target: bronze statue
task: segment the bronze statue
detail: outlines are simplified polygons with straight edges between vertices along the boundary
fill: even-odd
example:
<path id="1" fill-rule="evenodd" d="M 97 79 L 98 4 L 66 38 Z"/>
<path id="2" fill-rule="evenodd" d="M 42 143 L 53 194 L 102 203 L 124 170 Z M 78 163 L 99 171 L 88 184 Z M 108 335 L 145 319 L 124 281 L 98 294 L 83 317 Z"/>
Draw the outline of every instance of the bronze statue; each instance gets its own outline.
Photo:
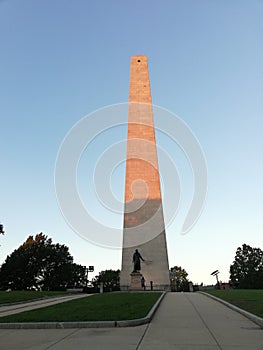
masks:
<path id="1" fill-rule="evenodd" d="M 133 261 L 134 267 L 133 272 L 138 272 L 142 269 L 141 268 L 140 260 L 144 261 L 144 260 L 141 255 L 138 251 L 137 249 L 136 249 L 133 255 Z"/>

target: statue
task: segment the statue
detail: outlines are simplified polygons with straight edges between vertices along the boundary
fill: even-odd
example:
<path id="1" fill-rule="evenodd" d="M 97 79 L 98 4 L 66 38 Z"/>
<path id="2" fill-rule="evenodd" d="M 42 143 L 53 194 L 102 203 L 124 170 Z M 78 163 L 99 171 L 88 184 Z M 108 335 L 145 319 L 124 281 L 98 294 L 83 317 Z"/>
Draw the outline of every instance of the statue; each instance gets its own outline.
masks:
<path id="1" fill-rule="evenodd" d="M 137 249 L 136 249 L 133 255 L 133 262 L 134 266 L 133 273 L 139 272 L 141 269 L 141 267 L 140 260 L 144 261 L 144 260 L 141 255 L 138 251 Z"/>

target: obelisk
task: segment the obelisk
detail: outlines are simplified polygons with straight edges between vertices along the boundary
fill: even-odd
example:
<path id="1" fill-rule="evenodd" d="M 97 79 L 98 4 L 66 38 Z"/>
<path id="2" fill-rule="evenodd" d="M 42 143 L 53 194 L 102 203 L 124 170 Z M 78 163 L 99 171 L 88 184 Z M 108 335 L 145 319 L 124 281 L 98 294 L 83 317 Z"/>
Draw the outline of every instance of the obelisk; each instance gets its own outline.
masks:
<path id="1" fill-rule="evenodd" d="M 160 182 L 157 155 L 151 96 L 147 57 L 142 55 L 131 56 L 130 69 L 130 79 L 127 144 L 126 169 L 125 194 L 123 240 L 122 259 L 122 265 L 120 279 L 120 284 L 121 290 L 127 290 L 140 289 L 139 279 L 143 276 L 146 282 L 146 289 L 162 290 L 170 290 L 169 270 L 167 249 Z M 133 255 L 136 249 L 137 249 L 144 261 L 141 261 L 141 266 L 140 271 L 134 271 Z"/>

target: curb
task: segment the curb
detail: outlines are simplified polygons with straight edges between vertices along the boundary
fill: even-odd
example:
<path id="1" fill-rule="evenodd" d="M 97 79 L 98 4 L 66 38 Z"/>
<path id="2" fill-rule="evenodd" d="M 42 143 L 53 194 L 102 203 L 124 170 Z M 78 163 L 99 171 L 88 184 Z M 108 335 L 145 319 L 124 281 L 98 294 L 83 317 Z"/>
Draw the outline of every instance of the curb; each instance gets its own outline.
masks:
<path id="1" fill-rule="evenodd" d="M 156 311 L 164 297 L 167 292 L 163 292 L 152 308 L 149 312 L 146 317 L 138 319 L 131 320 L 113 321 L 104 321 L 70 322 L 42 322 L 34 323 L 28 322 L 22 323 L 0 323 L 0 329 L 58 329 L 81 328 L 103 328 L 126 327 L 133 327 L 150 323 Z"/>
<path id="2" fill-rule="evenodd" d="M 212 295 L 211 294 L 200 291 L 198 292 L 200 293 L 223 304 L 233 310 L 241 314 L 249 319 L 258 325 L 262 328 L 263 328 L 263 318 L 260 317 L 253 314 L 238 307 L 226 301 Z"/>
<path id="3" fill-rule="evenodd" d="M 127 327 L 143 325 L 143 324 L 150 323 L 154 315 L 160 304 L 167 292 L 163 292 L 152 308 L 149 312 L 146 317 L 138 319 L 130 320 L 116 321 L 116 327 Z"/>

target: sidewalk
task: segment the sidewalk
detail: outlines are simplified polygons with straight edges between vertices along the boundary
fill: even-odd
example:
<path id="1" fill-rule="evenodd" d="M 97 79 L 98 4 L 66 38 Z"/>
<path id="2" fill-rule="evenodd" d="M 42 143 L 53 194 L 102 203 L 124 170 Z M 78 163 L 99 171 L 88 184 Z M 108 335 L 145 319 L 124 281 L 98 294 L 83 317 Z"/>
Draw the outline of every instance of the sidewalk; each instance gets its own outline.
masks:
<path id="1" fill-rule="evenodd" d="M 169 293 L 164 299 L 160 307 L 148 328 L 139 348 L 141 350 L 156 350 L 177 349 L 184 350 L 188 349 L 213 350 L 215 349 L 234 350 L 240 349 L 245 350 L 263 350 L 263 330 L 258 326 L 240 314 L 230 309 L 218 302 L 200 293 Z"/>
<path id="2" fill-rule="evenodd" d="M 75 299 L 82 298 L 88 296 L 87 294 L 72 294 L 72 295 L 53 297 L 52 298 L 40 299 L 34 300 L 36 301 L 22 302 L 17 304 L 5 305 L 0 307 L 0 317 L 1 317 L 14 314 L 21 312 L 27 311 L 40 308 L 47 306 L 56 304 Z"/>
<path id="3" fill-rule="evenodd" d="M 0 329 L 0 349 L 7 350 L 68 350 L 75 349 L 82 350 L 86 349 L 99 350 L 127 349 L 134 350 L 168 350 L 172 349 L 179 350 L 238 350 L 263 350 L 263 330 L 245 317 L 222 304 L 200 293 L 167 293 L 150 324 L 136 327 L 119 328 L 65 329 L 23 329 L 19 330 L 5 329 Z"/>

